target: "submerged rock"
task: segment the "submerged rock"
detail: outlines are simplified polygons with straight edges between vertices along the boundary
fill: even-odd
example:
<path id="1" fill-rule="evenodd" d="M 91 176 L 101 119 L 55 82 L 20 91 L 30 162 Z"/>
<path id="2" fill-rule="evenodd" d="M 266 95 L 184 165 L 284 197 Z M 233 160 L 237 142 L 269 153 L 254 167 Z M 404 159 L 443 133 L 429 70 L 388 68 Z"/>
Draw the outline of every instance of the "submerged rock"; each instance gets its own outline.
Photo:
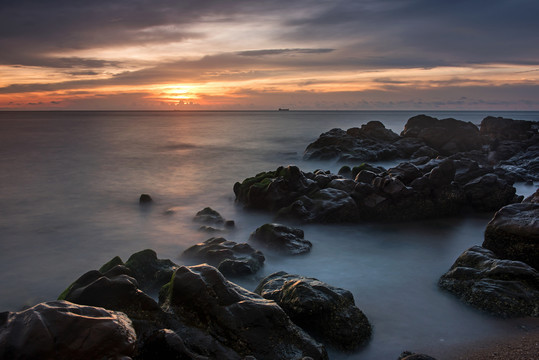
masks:
<path id="1" fill-rule="evenodd" d="M 398 360 L 436 360 L 436 359 L 428 355 L 415 353 L 409 351 L 405 351 L 400 354 Z"/>
<path id="2" fill-rule="evenodd" d="M 502 258 L 521 261 L 539 270 L 539 203 L 525 202 L 506 206 L 499 210 L 488 224 L 485 231 L 485 238 L 482 246 L 492 251 L 497 255 Z"/>
<path id="3" fill-rule="evenodd" d="M 148 204 L 153 202 L 153 200 L 149 194 L 141 194 L 139 198 L 139 203 L 142 204 Z"/>
<path id="4" fill-rule="evenodd" d="M 76 359 L 129 359 L 135 354 L 136 336 L 130 320 L 125 314 L 94 307 L 77 305 L 64 301 L 53 301 L 39 304 L 24 311 L 4 313 L 2 322 L 0 326 L 0 358 L 17 360 L 30 359 L 57 359 L 61 360 Z"/>
<path id="5" fill-rule="evenodd" d="M 202 210 L 198 212 L 195 216 L 193 220 L 199 222 L 207 223 L 212 224 L 221 224 L 225 222 L 225 220 L 221 215 L 220 213 L 213 209 L 209 207 L 207 207 Z"/>
<path id="6" fill-rule="evenodd" d="M 208 265 L 200 265 L 188 267 L 180 267 L 175 273 L 170 283 L 161 290 L 160 300 L 164 308 L 178 316 L 184 323 L 203 330 L 224 346 L 232 349 L 243 357 L 252 356 L 259 360 L 288 359 L 299 359 L 308 356 L 314 359 L 327 359 L 327 354 L 323 346 L 315 341 L 301 329 L 292 323 L 283 310 L 272 301 L 266 300 L 226 280 L 217 269 Z"/>
<path id="7" fill-rule="evenodd" d="M 363 344 L 371 337 L 371 326 L 366 316 L 355 305 L 353 295 L 349 291 L 332 286 L 313 278 L 308 278 L 283 272 L 278 272 L 266 277 L 257 287 L 255 292 L 267 299 L 275 301 L 285 311 L 292 321 L 323 343 L 347 350 L 352 350 Z"/>
<path id="8" fill-rule="evenodd" d="M 201 243 L 194 245 L 187 249 L 182 253 L 182 257 L 204 262 L 216 267 L 225 275 L 236 276 L 254 274 L 262 267 L 265 260 L 264 256 L 261 252 L 254 249 L 247 243 L 237 243 L 232 241 L 228 241 L 224 238 L 220 237 L 213 237 Z"/>
<path id="9" fill-rule="evenodd" d="M 258 244 L 266 248 L 291 255 L 303 254 L 309 252 L 312 247 L 312 243 L 309 241 L 304 239 L 304 234 L 303 230 L 286 226 L 281 224 L 272 223 L 270 224 L 265 224 L 258 228 L 250 235 L 249 240 Z"/>
<path id="10" fill-rule="evenodd" d="M 460 255 L 448 272 L 440 278 L 439 285 L 443 288 L 457 295 L 461 300 L 487 312 L 504 317 L 539 316 L 539 272 L 524 262 L 501 259 L 491 251 L 479 246 L 474 246 Z"/>

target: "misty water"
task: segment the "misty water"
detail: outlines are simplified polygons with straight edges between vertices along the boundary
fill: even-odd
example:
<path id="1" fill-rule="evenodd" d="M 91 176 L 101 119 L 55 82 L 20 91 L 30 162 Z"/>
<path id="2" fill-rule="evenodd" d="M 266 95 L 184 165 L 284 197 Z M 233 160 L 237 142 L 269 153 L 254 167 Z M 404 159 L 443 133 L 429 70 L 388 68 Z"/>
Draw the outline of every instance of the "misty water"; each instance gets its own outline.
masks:
<path id="1" fill-rule="evenodd" d="M 234 202 L 233 184 L 262 171 L 273 170 L 282 165 L 294 164 L 305 170 L 322 169 L 336 171 L 343 165 L 330 162 L 307 162 L 302 160 L 303 149 L 323 132 L 335 127 L 347 129 L 377 119 L 397 133 L 401 132 L 407 119 L 421 111 L 372 112 L 275 112 L 0 112 L 0 280 L 0 311 L 14 311 L 39 302 L 55 299 L 70 283 L 88 270 L 96 269 L 116 255 L 125 260 L 134 252 L 148 248 L 156 250 L 159 256 L 183 264 L 178 257 L 184 249 L 213 236 L 198 230 L 200 225 L 191 221 L 196 212 L 208 205 L 235 222 L 237 227 L 221 235 L 232 241 L 244 242 L 257 227 L 272 220 L 272 214 L 248 211 Z M 493 213 L 404 223 L 369 223 L 350 225 L 301 225 L 307 239 L 313 243 L 312 252 L 304 256 L 288 257 L 267 253 L 265 266 L 257 275 L 233 280 L 251 291 L 264 276 L 280 270 L 311 277 L 352 291 L 357 305 L 369 318 L 374 330 L 372 339 L 362 350 L 351 354 L 330 350 L 331 359 L 395 359 L 404 350 L 429 352 L 439 356 L 456 345 L 512 334 L 529 319 L 501 320 L 475 310 L 437 287 L 438 279 L 465 249 L 483 242 L 483 231 Z M 527 120 L 539 120 L 539 112 L 429 112 L 424 113 L 440 118 L 453 117 L 478 124 L 487 114 Z M 155 201 L 151 207 L 141 209 L 137 200 L 142 193 L 149 193 Z M 519 194 L 531 194 L 537 186 L 518 184 Z"/>

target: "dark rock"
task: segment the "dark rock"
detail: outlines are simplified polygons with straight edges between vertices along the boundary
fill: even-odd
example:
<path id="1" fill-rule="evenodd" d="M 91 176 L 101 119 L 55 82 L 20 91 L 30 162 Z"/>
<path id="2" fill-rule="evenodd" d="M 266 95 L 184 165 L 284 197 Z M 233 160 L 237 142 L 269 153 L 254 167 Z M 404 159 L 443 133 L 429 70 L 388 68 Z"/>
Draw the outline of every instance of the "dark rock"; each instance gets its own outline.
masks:
<path id="1" fill-rule="evenodd" d="M 314 359 L 327 359 L 327 354 L 323 346 L 317 343 L 302 330 L 291 322 L 289 318 L 279 306 L 272 301 L 266 300 L 226 280 L 215 268 L 208 265 L 200 265 L 189 267 L 180 267 L 175 273 L 170 283 L 161 290 L 160 299 L 165 309 L 175 314 L 186 324 L 203 330 L 224 346 L 232 349 L 242 357 L 253 356 L 258 360 L 271 359 L 297 359 L 308 355 Z"/>
<path id="2" fill-rule="evenodd" d="M 194 221 L 200 222 L 207 223 L 221 224 L 225 222 L 225 219 L 216 211 L 209 207 L 207 207 L 202 210 L 198 212 L 197 213 L 194 218 Z"/>
<path id="3" fill-rule="evenodd" d="M 130 359 L 135 353 L 136 336 L 130 320 L 125 314 L 94 307 L 76 305 L 65 301 L 54 301 L 39 304 L 21 312 L 9 313 L 5 322 L 0 328 L 0 358 L 17 360 L 28 359 L 56 359 L 60 360 L 81 359 Z"/>
<path id="4" fill-rule="evenodd" d="M 450 118 L 441 120 L 425 115 L 418 115 L 409 119 L 405 126 L 400 136 L 418 138 L 424 141 L 429 146 L 444 155 L 448 155 L 463 151 L 467 151 L 482 148 L 483 141 L 479 133 L 479 129 L 474 124 Z"/>
<path id="5" fill-rule="evenodd" d="M 233 220 L 226 220 L 224 226 L 225 224 L 225 228 L 231 228 L 235 227 L 235 221 Z"/>
<path id="6" fill-rule="evenodd" d="M 344 165 L 346 166 L 342 166 L 338 172 L 338 175 L 342 176 L 345 178 L 352 178 L 352 169 L 348 166 Z"/>
<path id="7" fill-rule="evenodd" d="M 331 286 L 316 279 L 293 275 L 282 272 L 278 272 L 271 275 L 262 280 L 255 291 L 263 297 L 276 302 L 287 314 L 291 320 L 321 342 L 346 350 L 352 350 L 363 344 L 371 337 L 371 326 L 367 318 L 355 305 L 353 296 L 349 291 Z"/>
<path id="8" fill-rule="evenodd" d="M 182 254 L 182 258 L 190 258 L 204 262 L 216 267 L 225 275 L 229 275 L 233 276 L 254 274 L 262 267 L 265 259 L 261 252 L 254 249 L 248 244 L 244 243 L 240 244 L 232 241 L 228 241 L 221 237 L 217 238 L 213 237 L 201 243 L 197 244 L 185 250 Z"/>
<path id="9" fill-rule="evenodd" d="M 148 204 L 153 202 L 153 200 L 149 194 L 141 194 L 139 199 L 139 203 L 142 204 Z"/>
<path id="10" fill-rule="evenodd" d="M 465 184 L 463 189 L 471 206 L 480 211 L 495 211 L 508 204 L 517 201 L 516 193 L 516 189 L 505 181 L 494 174 L 486 174 Z"/>
<path id="11" fill-rule="evenodd" d="M 500 162 L 497 167 L 512 175 L 515 181 L 539 181 L 539 145 L 531 146 L 524 151 L 515 155 L 509 159 Z M 539 144 L 539 135 L 536 143 Z"/>
<path id="12" fill-rule="evenodd" d="M 279 224 L 271 223 L 273 224 L 265 224 L 256 229 L 250 236 L 248 240 L 259 244 L 266 248 L 291 255 L 295 255 L 307 253 L 311 250 L 312 244 L 310 241 L 304 239 L 304 231 L 298 228 L 294 228 Z"/>
<path id="13" fill-rule="evenodd" d="M 414 164 L 407 162 L 403 162 L 395 167 L 388 169 L 388 173 L 393 177 L 400 180 L 404 184 L 408 185 L 417 178 L 422 176 L 424 174 Z"/>
<path id="14" fill-rule="evenodd" d="M 399 360 L 436 360 L 436 359 L 430 356 L 423 354 L 414 353 L 409 351 L 404 351 L 406 352 L 401 353 L 398 359 Z"/>
<path id="15" fill-rule="evenodd" d="M 218 228 L 212 227 L 213 226 L 202 225 L 204 226 L 200 226 L 198 230 L 203 232 L 212 233 L 216 233 L 223 232 L 223 230 Z"/>
<path id="16" fill-rule="evenodd" d="M 522 262 L 502 259 L 498 258 L 492 251 L 478 246 L 474 246 L 463 253 L 455 262 L 448 272 L 440 278 L 439 285 L 443 288 L 457 295 L 461 300 L 487 312 L 504 317 L 539 316 L 539 272 L 530 266 Z"/>
<path id="17" fill-rule="evenodd" d="M 147 249 L 139 252 L 135 253 L 125 262 L 125 266 L 130 269 L 132 275 L 137 281 L 141 290 L 151 293 L 161 288 L 165 284 L 169 282 L 174 270 L 179 266 L 167 259 L 158 259 L 155 250 Z"/>
<path id="18" fill-rule="evenodd" d="M 333 129 L 323 134 L 314 142 L 308 145 L 304 153 L 304 159 L 318 159 L 323 160 L 336 159 L 340 161 L 376 161 L 394 159 L 400 156 L 398 149 L 391 144 L 400 138 L 397 134 L 388 129 L 379 121 L 372 121 L 358 128 L 352 128 L 345 131 L 341 129 Z"/>
<path id="19" fill-rule="evenodd" d="M 234 186 L 234 191 L 236 195 L 236 200 L 251 208 L 266 209 L 274 211 L 291 204 L 297 198 L 303 195 L 310 193 L 319 189 L 317 182 L 306 177 L 304 173 L 295 166 L 289 166 L 287 167 L 280 167 L 275 171 L 261 173 L 252 178 L 245 179 L 242 183 L 236 183 Z"/>
<path id="20" fill-rule="evenodd" d="M 485 231 L 485 238 L 482 246 L 492 251 L 501 258 L 522 261 L 539 270 L 539 203 L 526 202 L 508 205 L 500 209 L 488 224 Z"/>
<path id="21" fill-rule="evenodd" d="M 349 193 L 353 192 L 354 189 L 356 185 L 356 181 L 349 179 L 334 179 L 329 182 L 326 186 L 326 188 L 331 188 L 344 191 L 344 192 Z"/>
<path id="22" fill-rule="evenodd" d="M 208 357 L 195 354 L 188 349 L 180 336 L 170 329 L 160 329 L 148 336 L 139 350 L 139 357 L 143 359 L 175 360 L 209 360 Z"/>
<path id="23" fill-rule="evenodd" d="M 150 297 L 138 289 L 137 281 L 133 278 L 125 274 L 117 274 L 106 276 L 99 272 L 94 270 L 86 273 L 69 286 L 67 290 L 60 295 L 59 300 L 66 300 L 76 304 L 102 307 L 111 310 L 121 311 L 127 314 L 131 317 L 143 317 L 141 313 L 147 311 L 155 311 L 159 309 L 157 303 Z M 119 265 L 121 273 L 121 268 L 126 268 Z M 113 271 L 114 268 L 108 271 Z"/>
<path id="24" fill-rule="evenodd" d="M 371 184 L 374 179 L 378 176 L 377 174 L 371 171 L 367 170 L 363 170 L 359 172 L 355 178 L 355 182 L 359 182 L 369 184 Z"/>
<path id="25" fill-rule="evenodd" d="M 537 134 L 537 128 L 539 127 L 539 123 L 530 121 L 516 120 L 499 117 L 488 116 L 481 121 L 480 128 L 480 134 L 485 136 L 492 140 L 526 140 Z"/>

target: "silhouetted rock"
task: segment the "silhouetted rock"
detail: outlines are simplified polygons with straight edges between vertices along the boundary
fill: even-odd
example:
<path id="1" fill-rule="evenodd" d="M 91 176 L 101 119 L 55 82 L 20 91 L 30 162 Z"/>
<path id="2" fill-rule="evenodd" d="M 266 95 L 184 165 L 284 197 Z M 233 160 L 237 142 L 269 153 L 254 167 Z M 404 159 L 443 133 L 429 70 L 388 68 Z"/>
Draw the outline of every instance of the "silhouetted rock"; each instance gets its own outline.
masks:
<path id="1" fill-rule="evenodd" d="M 275 301 L 287 314 L 291 320 L 321 342 L 346 350 L 352 350 L 363 344 L 371 337 L 371 326 L 367 318 L 355 305 L 353 296 L 349 291 L 329 285 L 316 279 L 293 275 L 282 272 L 278 272 L 266 277 L 257 287 L 255 292 L 267 299 Z"/>
<path id="2" fill-rule="evenodd" d="M 262 253 L 252 248 L 249 244 L 245 243 L 239 244 L 221 237 L 215 237 L 207 240 L 202 243 L 197 244 L 185 250 L 182 254 L 182 258 L 190 258 L 198 261 L 205 262 L 217 268 L 222 273 L 227 276 L 229 275 L 233 276 L 254 274 L 262 267 L 265 259 Z"/>
<path id="3" fill-rule="evenodd" d="M 501 258 L 522 261 L 539 270 L 539 203 L 524 202 L 506 206 L 499 210 L 488 224 L 485 231 L 485 238 L 482 246 L 492 251 Z"/>
<path id="4" fill-rule="evenodd" d="M 312 173 L 305 173 L 295 167 L 281 168 L 274 172 L 267 172 L 254 178 L 249 178 L 235 185 L 236 200 L 243 203 L 248 207 L 270 210 L 276 213 L 276 219 L 294 219 L 304 222 L 324 223 L 341 222 L 355 222 L 363 220 L 406 220 L 421 219 L 461 214 L 465 208 L 481 212 L 497 210 L 504 206 L 521 200 L 516 194 L 511 181 L 505 178 L 503 170 L 479 165 L 476 161 L 457 154 L 449 158 L 424 161 L 420 163 L 403 163 L 387 171 L 369 166 L 361 166 L 354 180 L 319 170 Z M 295 176 L 286 178 L 277 174 L 285 169 L 294 168 Z"/>
<path id="5" fill-rule="evenodd" d="M 492 140 L 515 140 L 519 141 L 531 138 L 537 134 L 537 128 L 539 128 L 539 124 L 536 122 L 520 120 L 516 120 L 500 117 L 488 116 L 481 121 L 480 128 L 480 134 L 485 136 Z"/>
<path id="6" fill-rule="evenodd" d="M 148 204 L 153 202 L 153 200 L 149 194 L 141 194 L 139 199 L 139 203 L 142 204 Z"/>
<path id="7" fill-rule="evenodd" d="M 196 328 L 202 329 L 220 343 L 243 356 L 254 356 L 257 360 L 272 359 L 297 359 L 307 356 L 317 359 L 327 359 L 327 354 L 323 346 L 315 341 L 301 329 L 292 323 L 283 310 L 272 301 L 266 300 L 226 280 L 218 270 L 208 265 L 199 265 L 190 267 L 180 267 L 175 273 L 170 283 L 161 290 L 160 299 L 164 308 L 173 313 L 185 323 Z"/>
<path id="8" fill-rule="evenodd" d="M 60 360 L 81 359 L 129 359 L 135 354 L 136 337 L 135 332 L 130 321 L 125 314 L 94 307 L 77 305 L 64 301 L 54 301 L 39 304 L 24 311 L 7 313 L 5 321 L 0 326 L 0 358 L 17 360 L 38 359 L 56 359 Z"/>
<path id="9" fill-rule="evenodd" d="M 382 123 L 378 121 L 372 121 L 358 128 L 352 128 L 345 131 L 341 129 L 333 129 L 323 134 L 314 142 L 308 145 L 304 153 L 304 159 L 318 159 L 323 160 L 336 159 L 340 161 L 376 161 L 394 159 L 401 156 L 398 149 L 392 143 L 399 139 L 399 136 L 390 130 L 386 129 Z"/>
<path id="10" fill-rule="evenodd" d="M 307 178 L 296 166 L 289 166 L 287 167 L 280 167 L 275 171 L 264 172 L 256 175 L 255 177 L 245 179 L 242 183 L 237 182 L 234 186 L 234 191 L 236 195 L 236 199 L 251 208 L 276 210 L 289 205 L 298 197 L 319 189 L 316 180 Z"/>
<path id="11" fill-rule="evenodd" d="M 302 229 L 285 226 L 286 225 L 271 223 L 273 224 L 265 224 L 256 229 L 250 236 L 248 240 L 256 243 L 265 248 L 291 255 L 296 255 L 306 253 L 311 250 L 312 244 L 310 241 L 304 239 L 304 233 Z"/>
<path id="12" fill-rule="evenodd" d="M 425 354 L 421 354 L 415 353 L 408 351 L 404 351 L 406 352 L 401 353 L 398 359 L 399 360 L 436 360 L 436 359 L 432 357 Z"/>
<path id="13" fill-rule="evenodd" d="M 225 222 L 225 220 L 220 214 L 220 213 L 209 207 L 207 207 L 202 210 L 198 212 L 195 216 L 193 220 L 199 222 L 207 223 L 212 224 L 221 224 Z"/>
<path id="14" fill-rule="evenodd" d="M 139 356 L 141 359 L 178 360 L 210 360 L 208 357 L 195 354 L 189 350 L 181 337 L 173 331 L 169 329 L 161 329 L 154 332 L 145 339 L 139 350 Z"/>
<path id="15" fill-rule="evenodd" d="M 159 309 L 158 305 L 154 300 L 139 289 L 137 281 L 125 273 L 129 273 L 128 269 L 122 265 L 118 265 L 104 274 L 95 270 L 87 272 L 78 279 L 72 284 L 60 295 L 59 300 L 66 300 L 76 304 L 102 307 L 111 310 L 121 311 L 127 314 L 132 318 L 138 318 L 143 317 L 142 312 L 149 311 L 155 311 Z"/>
<path id="16" fill-rule="evenodd" d="M 482 147 L 483 141 L 479 133 L 479 129 L 474 124 L 450 118 L 441 120 L 425 115 L 417 115 L 408 120 L 400 136 L 407 137 L 418 138 L 422 140 L 429 146 L 444 155 L 449 155 L 464 151 L 479 149 Z"/>
<path id="17" fill-rule="evenodd" d="M 169 282 L 174 270 L 179 266 L 167 259 L 158 259 L 155 251 L 150 249 L 146 249 L 131 255 L 129 259 L 125 262 L 125 266 L 130 269 L 132 275 L 137 281 L 141 290 L 151 293 L 159 289 L 165 284 Z"/>
<path id="18" fill-rule="evenodd" d="M 539 272 L 530 266 L 522 262 L 502 259 L 498 258 L 492 251 L 479 246 L 474 246 L 460 255 L 448 272 L 440 278 L 439 285 L 443 288 L 455 294 L 463 301 L 488 312 L 504 317 L 539 316 Z"/>

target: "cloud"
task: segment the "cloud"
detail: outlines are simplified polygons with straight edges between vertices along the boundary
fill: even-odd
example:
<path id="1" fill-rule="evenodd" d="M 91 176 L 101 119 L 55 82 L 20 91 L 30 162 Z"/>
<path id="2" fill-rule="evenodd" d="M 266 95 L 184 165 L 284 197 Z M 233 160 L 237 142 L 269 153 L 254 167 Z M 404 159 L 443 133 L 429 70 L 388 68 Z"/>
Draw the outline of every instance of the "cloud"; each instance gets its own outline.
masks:
<path id="1" fill-rule="evenodd" d="M 304 49 L 299 48 L 295 49 L 267 49 L 257 50 L 241 51 L 236 54 L 243 56 L 260 56 L 273 55 L 294 54 L 314 54 L 329 53 L 335 50 L 333 49 L 322 48 L 320 49 Z"/>

